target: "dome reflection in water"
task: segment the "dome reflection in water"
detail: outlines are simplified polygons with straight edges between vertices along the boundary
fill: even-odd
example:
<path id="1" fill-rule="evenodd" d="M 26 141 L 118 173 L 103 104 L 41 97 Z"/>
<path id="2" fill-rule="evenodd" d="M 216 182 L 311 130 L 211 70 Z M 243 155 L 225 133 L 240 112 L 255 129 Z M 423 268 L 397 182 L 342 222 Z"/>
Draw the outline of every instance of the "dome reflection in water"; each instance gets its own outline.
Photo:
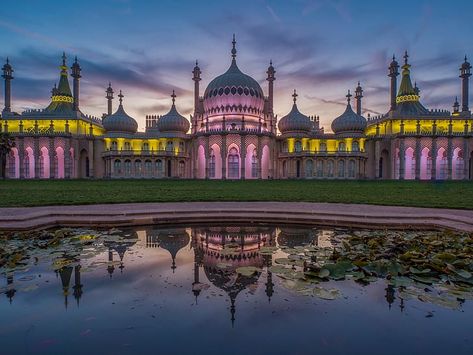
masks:
<path id="1" fill-rule="evenodd" d="M 29 254 L 15 267 L 5 264 L 0 270 L 0 291 L 6 296 L 0 302 L 2 348 L 0 353 L 118 353 L 146 353 L 155 351 L 165 353 L 309 353 L 315 352 L 345 354 L 348 347 L 355 353 L 364 352 L 368 343 L 380 353 L 399 353 L 402 349 L 420 345 L 431 354 L 446 352 L 453 340 L 457 343 L 457 354 L 468 353 L 472 346 L 471 321 L 472 306 L 469 301 L 460 304 L 461 309 L 452 310 L 438 305 L 400 297 L 398 290 L 383 281 L 364 286 L 351 280 L 325 282 L 328 287 L 336 287 L 343 295 L 332 300 L 299 293 L 286 287 L 288 280 L 277 271 L 282 260 L 295 251 L 316 249 L 333 250 L 337 236 L 351 231 L 308 227 L 255 225 L 248 226 L 146 227 L 105 233 L 95 239 L 92 231 L 84 231 L 81 236 L 40 248 L 25 248 Z M 17 250 L 22 241 L 10 241 L 3 247 Z M 427 341 L 418 340 L 428 333 Z M 255 270 L 248 274 L 239 270 Z M 441 325 L 450 322 L 447 330 Z M 390 342 L 389 350 L 382 346 Z"/>

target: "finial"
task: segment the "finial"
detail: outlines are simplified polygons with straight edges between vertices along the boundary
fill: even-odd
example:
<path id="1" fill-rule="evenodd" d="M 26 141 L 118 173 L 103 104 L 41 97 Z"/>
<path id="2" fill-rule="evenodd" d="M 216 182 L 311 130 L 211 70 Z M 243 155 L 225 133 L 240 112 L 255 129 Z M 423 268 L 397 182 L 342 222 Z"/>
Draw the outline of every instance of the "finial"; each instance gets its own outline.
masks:
<path id="1" fill-rule="evenodd" d="M 236 45 L 235 34 L 233 34 L 232 47 L 233 45 L 231 53 L 232 55 L 233 60 L 235 60 L 237 51 L 236 50 Z"/>
<path id="2" fill-rule="evenodd" d="M 77 65 L 78 61 L 77 56 L 75 56 L 75 59 L 74 61 Z"/>
<path id="3" fill-rule="evenodd" d="M 272 66 L 273 62 L 272 64 L 272 59 L 270 59 L 270 66 Z"/>
<path id="4" fill-rule="evenodd" d="M 122 91 L 121 89 L 118 96 L 119 98 L 120 105 L 122 105 L 122 103 L 124 95 L 123 96 Z"/>
<path id="5" fill-rule="evenodd" d="M 292 94 L 294 104 L 296 104 L 297 99 L 298 95 L 296 92 L 295 88 L 293 94 L 293 96 Z"/>
<path id="6" fill-rule="evenodd" d="M 64 51 L 62 56 L 63 66 L 66 66 L 66 60 L 67 58 L 65 53 Z"/>
<path id="7" fill-rule="evenodd" d="M 6 63 L 8 66 L 9 62 L 9 57 L 7 57 L 6 59 Z"/>
<path id="8" fill-rule="evenodd" d="M 350 105 L 350 101 L 352 96 L 350 92 L 350 90 L 348 90 L 348 94 L 346 96 L 348 105 L 349 103 Z"/>
<path id="9" fill-rule="evenodd" d="M 464 58 L 465 64 L 467 62 L 467 58 L 466 53 Z"/>
<path id="10" fill-rule="evenodd" d="M 174 89 L 171 96 L 173 105 L 174 107 L 176 95 L 175 92 L 175 91 Z"/>
<path id="11" fill-rule="evenodd" d="M 111 82 L 109 80 L 109 88 L 111 88 Z"/>
<path id="12" fill-rule="evenodd" d="M 198 66 L 198 60 L 196 60 L 195 65 Z"/>
<path id="13" fill-rule="evenodd" d="M 392 59 L 394 62 L 395 60 L 395 54 L 393 54 Z"/>
<path id="14" fill-rule="evenodd" d="M 405 65 L 406 64 L 408 64 L 408 58 L 409 56 L 407 51 L 406 49 L 404 56 Z"/>

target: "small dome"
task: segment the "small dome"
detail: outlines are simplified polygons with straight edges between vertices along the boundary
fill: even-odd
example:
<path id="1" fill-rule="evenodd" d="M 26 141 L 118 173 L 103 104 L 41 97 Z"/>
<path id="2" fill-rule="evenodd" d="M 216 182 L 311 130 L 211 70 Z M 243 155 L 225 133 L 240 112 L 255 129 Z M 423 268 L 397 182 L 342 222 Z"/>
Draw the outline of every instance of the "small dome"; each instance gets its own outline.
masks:
<path id="1" fill-rule="evenodd" d="M 120 103 L 118 108 L 116 112 L 111 115 L 104 118 L 102 123 L 106 131 L 110 132 L 114 132 L 137 133 L 138 125 L 135 119 L 130 116 L 125 112 L 122 103 L 123 94 L 122 96 L 121 90 L 119 95 Z"/>
<path id="2" fill-rule="evenodd" d="M 348 102 L 346 109 L 344 113 L 338 117 L 334 119 L 331 125 L 332 131 L 336 134 L 345 133 L 349 133 L 353 132 L 355 133 L 364 132 L 367 125 L 366 119 L 362 116 L 355 113 L 352 109 L 350 103 L 350 99 L 351 95 L 349 92 L 347 96 Z"/>
<path id="3" fill-rule="evenodd" d="M 292 109 L 290 113 L 280 119 L 278 124 L 278 128 L 281 133 L 296 131 L 300 131 L 309 132 L 312 130 L 313 124 L 309 117 L 301 113 L 298 109 L 296 103 L 296 99 L 297 95 L 295 89 L 293 96 L 294 103 Z"/>
<path id="4" fill-rule="evenodd" d="M 157 123 L 157 129 L 161 132 L 178 132 L 187 133 L 190 127 L 190 124 L 188 120 L 178 112 L 175 106 L 175 98 L 176 96 L 173 90 L 172 99 L 172 107 L 168 113 L 160 117 Z"/>

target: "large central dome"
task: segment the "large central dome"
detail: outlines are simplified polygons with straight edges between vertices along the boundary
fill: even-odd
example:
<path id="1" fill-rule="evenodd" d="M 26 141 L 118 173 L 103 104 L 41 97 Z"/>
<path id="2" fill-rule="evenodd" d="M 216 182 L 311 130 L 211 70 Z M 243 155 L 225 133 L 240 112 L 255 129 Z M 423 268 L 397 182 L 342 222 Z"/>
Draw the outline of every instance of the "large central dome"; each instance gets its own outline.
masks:
<path id="1" fill-rule="evenodd" d="M 204 93 L 204 99 L 203 103 L 205 114 L 209 117 L 210 121 L 218 121 L 224 114 L 229 121 L 243 115 L 250 120 L 257 119 L 262 115 L 264 107 L 264 96 L 262 88 L 255 79 L 241 72 L 236 63 L 236 56 L 235 39 L 233 39 L 232 60 L 230 67 L 225 73 L 217 77 L 210 82 Z"/>

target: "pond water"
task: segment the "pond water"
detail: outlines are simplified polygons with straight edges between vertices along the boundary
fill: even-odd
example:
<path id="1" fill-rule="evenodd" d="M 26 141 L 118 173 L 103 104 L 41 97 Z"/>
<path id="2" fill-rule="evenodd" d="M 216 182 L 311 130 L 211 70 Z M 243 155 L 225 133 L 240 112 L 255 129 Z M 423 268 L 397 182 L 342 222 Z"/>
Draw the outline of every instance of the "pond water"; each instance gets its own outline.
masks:
<path id="1" fill-rule="evenodd" d="M 446 235 L 457 244 L 442 245 L 438 240 L 444 237 L 436 232 L 364 231 L 322 228 L 259 225 L 243 226 L 217 226 L 171 228 L 153 227 L 104 231 L 64 229 L 27 235 L 20 234 L 0 242 L 0 346 L 0 354 L 77 354 L 81 353 L 114 354 L 158 353 L 167 354 L 266 354 L 368 354 L 473 354 L 473 320 L 471 264 L 471 236 Z M 448 254 L 463 249 L 462 262 L 448 260 Z M 441 259 L 449 266 L 443 266 L 436 271 L 434 263 Z M 414 244 L 423 239 L 428 251 Z"/>

